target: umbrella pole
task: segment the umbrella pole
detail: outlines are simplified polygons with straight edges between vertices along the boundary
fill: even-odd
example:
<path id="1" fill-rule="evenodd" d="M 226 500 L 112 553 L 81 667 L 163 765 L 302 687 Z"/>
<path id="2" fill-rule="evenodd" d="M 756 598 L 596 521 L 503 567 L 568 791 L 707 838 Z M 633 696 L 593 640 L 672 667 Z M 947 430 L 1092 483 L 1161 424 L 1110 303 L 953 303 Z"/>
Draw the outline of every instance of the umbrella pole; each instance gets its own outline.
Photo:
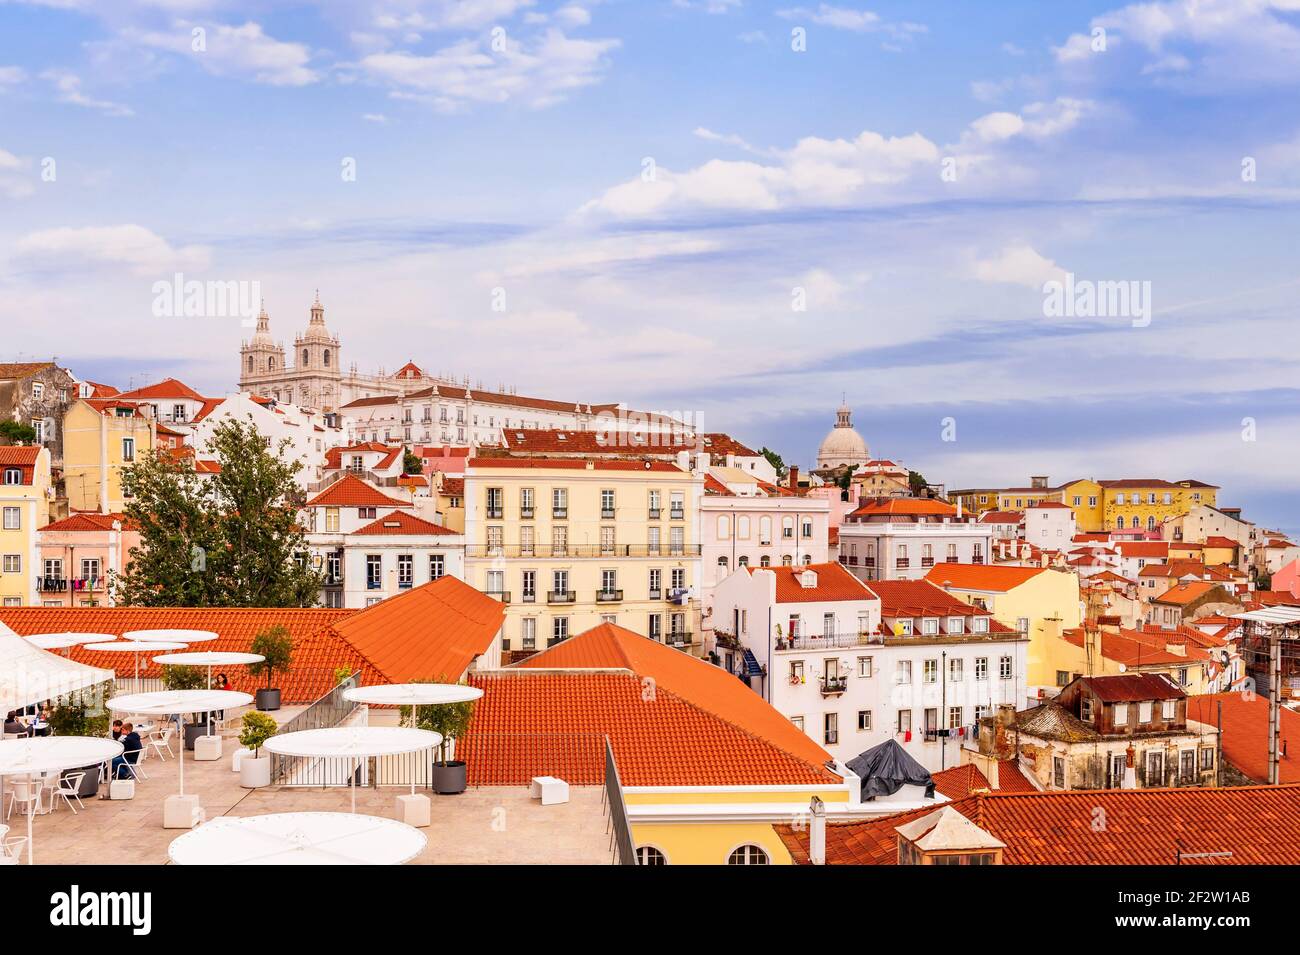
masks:
<path id="1" fill-rule="evenodd" d="M 178 719 L 178 724 L 181 731 L 178 749 L 179 777 L 179 794 L 184 796 L 184 763 L 185 741 L 184 726 L 182 721 Z"/>
<path id="2" fill-rule="evenodd" d="M 34 866 L 33 819 L 35 808 L 35 802 L 33 798 L 36 776 L 29 776 L 27 815 L 27 842 L 28 864 Z M 36 790 L 38 799 L 40 790 Z"/>
<path id="3" fill-rule="evenodd" d="M 354 762 L 354 769 L 350 777 L 351 811 L 355 815 L 356 776 L 359 766 L 359 762 Z"/>

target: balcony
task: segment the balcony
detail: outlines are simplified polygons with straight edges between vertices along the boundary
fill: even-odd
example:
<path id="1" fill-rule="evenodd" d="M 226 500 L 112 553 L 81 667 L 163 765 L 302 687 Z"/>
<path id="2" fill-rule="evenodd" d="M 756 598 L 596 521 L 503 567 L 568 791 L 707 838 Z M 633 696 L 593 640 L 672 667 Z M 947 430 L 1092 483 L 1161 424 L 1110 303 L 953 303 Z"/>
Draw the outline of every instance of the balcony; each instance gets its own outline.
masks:
<path id="1" fill-rule="evenodd" d="M 865 567 L 870 567 L 874 568 L 876 564 L 875 558 L 871 556 L 867 556 L 862 558 L 862 565 Z"/>
<path id="2" fill-rule="evenodd" d="M 493 591 L 489 590 L 484 592 L 487 596 L 495 598 L 504 604 L 509 604 L 511 601 L 511 594 L 507 591 Z"/>
<path id="3" fill-rule="evenodd" d="M 576 598 L 576 591 L 549 591 L 547 602 L 550 604 L 570 604 L 575 602 Z"/>
<path id="4" fill-rule="evenodd" d="M 976 564 L 980 564 L 984 563 L 984 556 L 981 554 L 974 554 L 971 559 L 972 563 Z"/>
<path id="5" fill-rule="evenodd" d="M 829 696 L 842 694 L 847 691 L 848 676 L 841 676 L 831 677 L 823 676 L 819 682 L 819 687 L 820 691 L 823 696 Z"/>
<path id="6" fill-rule="evenodd" d="M 335 574 L 326 573 L 322 579 L 322 586 L 332 587 L 343 586 L 344 580 L 342 573 Z"/>
<path id="7" fill-rule="evenodd" d="M 61 592 L 67 590 L 69 582 L 67 579 L 56 577 L 42 577 L 38 579 L 38 590 L 41 592 Z"/>
<path id="8" fill-rule="evenodd" d="M 567 507 L 553 507 L 552 512 L 553 519 L 567 519 L 568 515 L 568 511 Z"/>
<path id="9" fill-rule="evenodd" d="M 503 519 L 503 509 L 500 507 L 488 507 L 486 515 L 488 519 Z"/>
<path id="10" fill-rule="evenodd" d="M 616 590 L 603 590 L 597 591 L 596 600 L 599 603 L 605 603 L 618 602 L 623 600 L 623 590 L 618 589 Z"/>
<path id="11" fill-rule="evenodd" d="M 648 595 L 648 600 L 660 600 L 663 596 L 663 592 L 661 588 L 650 588 Z"/>
<path id="12" fill-rule="evenodd" d="M 934 557 L 921 557 L 921 567 L 933 567 L 935 563 Z"/>
<path id="13" fill-rule="evenodd" d="M 615 509 L 602 507 L 600 513 L 601 519 L 607 520 L 611 520 L 615 518 Z"/>
<path id="14" fill-rule="evenodd" d="M 367 590 L 377 590 L 381 589 L 382 585 L 381 581 L 378 579 L 367 579 Z"/>
<path id="15" fill-rule="evenodd" d="M 670 520 L 684 520 L 684 508 L 672 508 L 670 511 Z"/>
<path id="16" fill-rule="evenodd" d="M 896 568 L 905 569 L 910 567 L 910 558 L 898 558 L 895 563 Z"/>
<path id="17" fill-rule="evenodd" d="M 521 507 L 520 514 L 521 519 L 533 519 L 535 511 L 533 507 Z"/>
<path id="18" fill-rule="evenodd" d="M 661 508 L 652 507 L 648 509 L 648 519 L 653 520 L 658 520 L 661 516 Z"/>
<path id="19" fill-rule="evenodd" d="M 413 587 L 413 580 L 409 579 L 400 579 L 398 582 L 399 589 L 409 589 Z"/>
<path id="20" fill-rule="evenodd" d="M 791 651 L 848 648 L 883 644 L 883 638 L 869 633 L 837 633 L 819 636 L 798 636 L 776 641 L 776 651 Z"/>
<path id="21" fill-rule="evenodd" d="M 535 591 L 524 591 L 521 596 L 521 603 L 536 603 L 536 595 Z"/>
<path id="22" fill-rule="evenodd" d="M 946 556 L 946 563 L 959 563 L 959 559 L 956 555 Z"/>
<path id="23" fill-rule="evenodd" d="M 672 631 L 664 636 L 664 640 L 665 644 L 677 646 L 683 646 L 694 645 L 695 642 L 693 633 L 689 631 Z"/>

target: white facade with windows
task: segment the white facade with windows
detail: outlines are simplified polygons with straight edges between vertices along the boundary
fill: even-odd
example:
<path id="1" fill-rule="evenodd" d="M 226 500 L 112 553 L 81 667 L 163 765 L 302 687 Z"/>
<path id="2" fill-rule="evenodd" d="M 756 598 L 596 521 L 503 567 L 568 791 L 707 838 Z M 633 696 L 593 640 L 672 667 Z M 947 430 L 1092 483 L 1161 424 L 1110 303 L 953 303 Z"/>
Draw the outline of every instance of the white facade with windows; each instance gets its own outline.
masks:
<path id="1" fill-rule="evenodd" d="M 839 528 L 840 560 L 862 581 L 918 580 L 924 578 L 931 568 L 942 563 L 989 563 L 992 559 L 993 528 L 989 525 L 953 519 L 930 523 L 894 522 L 846 523 Z"/>

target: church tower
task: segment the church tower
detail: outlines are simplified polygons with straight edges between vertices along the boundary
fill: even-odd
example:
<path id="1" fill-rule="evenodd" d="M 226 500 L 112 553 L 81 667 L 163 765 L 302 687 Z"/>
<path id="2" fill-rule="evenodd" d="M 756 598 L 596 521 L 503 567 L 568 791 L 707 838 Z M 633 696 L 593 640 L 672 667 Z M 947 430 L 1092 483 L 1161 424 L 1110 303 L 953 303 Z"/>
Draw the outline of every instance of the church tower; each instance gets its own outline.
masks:
<path id="1" fill-rule="evenodd" d="M 330 334 L 325 324 L 324 311 L 317 292 L 310 313 L 310 319 L 306 331 L 295 339 L 295 377 L 299 392 L 295 397 L 296 403 L 322 410 L 331 410 L 338 407 L 340 374 L 339 340 Z"/>
<path id="2" fill-rule="evenodd" d="M 268 385 L 281 379 L 285 371 L 285 358 L 283 346 L 278 344 L 272 339 L 269 329 L 269 317 L 263 301 L 258 317 L 254 337 L 241 343 L 239 389 L 258 394 L 265 393 Z"/>

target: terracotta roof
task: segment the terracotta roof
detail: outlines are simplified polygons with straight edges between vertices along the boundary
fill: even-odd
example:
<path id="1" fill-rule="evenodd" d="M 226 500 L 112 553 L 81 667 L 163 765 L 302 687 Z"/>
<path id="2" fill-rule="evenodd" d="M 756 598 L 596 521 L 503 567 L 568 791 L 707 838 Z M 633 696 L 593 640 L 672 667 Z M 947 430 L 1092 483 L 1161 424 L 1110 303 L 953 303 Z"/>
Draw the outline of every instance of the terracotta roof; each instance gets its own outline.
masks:
<path id="1" fill-rule="evenodd" d="M 115 396 L 121 394 L 120 390 L 113 386 L 88 380 L 83 383 L 91 387 L 91 397 L 98 398 L 106 398 Z"/>
<path id="2" fill-rule="evenodd" d="M 1044 500 L 1028 505 L 1029 509 L 1071 509 L 1068 505 L 1056 501 Z"/>
<path id="3" fill-rule="evenodd" d="M 385 507 L 412 507 L 411 502 L 389 496 L 367 482 L 351 474 L 346 475 L 308 501 L 305 506 L 311 507 L 322 506 L 335 506 L 362 507 L 366 506 Z"/>
<path id="4" fill-rule="evenodd" d="M 991 616 L 990 612 L 965 603 L 928 580 L 898 581 L 871 581 L 870 588 L 882 601 L 882 617 L 937 616 Z M 990 629 L 994 629 L 995 621 L 990 620 Z"/>
<path id="5" fill-rule="evenodd" d="M 1203 546 L 1217 548 L 1235 548 L 1241 546 L 1238 542 L 1219 535 L 1211 535 L 1203 542 Z"/>
<path id="6" fill-rule="evenodd" d="M 52 361 L 40 362 L 0 363 L 0 380 L 11 380 L 22 379 L 39 372 L 54 365 Z"/>
<path id="7" fill-rule="evenodd" d="M 991 790 L 990 782 L 975 764 L 968 763 L 931 774 L 937 792 L 951 800 L 963 798 L 978 790 Z"/>
<path id="8" fill-rule="evenodd" d="M 1152 599 L 1153 603 L 1185 605 L 1205 596 L 1220 585 L 1214 581 L 1200 580 L 1180 582 Z"/>
<path id="9" fill-rule="evenodd" d="M 447 496 L 452 497 L 464 497 L 464 478 L 444 478 L 442 484 L 442 493 Z"/>
<path id="10" fill-rule="evenodd" d="M 39 445 L 11 446 L 0 446 L 0 468 L 19 468 L 21 472 L 21 484 L 25 486 L 33 485 L 36 464 L 43 447 Z"/>
<path id="11" fill-rule="evenodd" d="M 1182 864 L 1251 864 L 1292 865 L 1300 863 L 1300 785 L 1194 788 L 976 794 L 947 804 L 1006 845 L 1003 855 L 1004 864 L 1073 865 L 1172 865 L 1179 861 L 1178 852 L 1232 852 L 1229 858 L 1181 859 Z M 862 822 L 827 824 L 826 855 L 828 864 L 893 865 L 897 859 L 897 828 L 935 810 L 927 808 Z M 798 863 L 808 863 L 808 832 L 806 828 L 774 827 Z M 1105 827 L 1095 826 L 1098 810 L 1104 811 Z"/>
<path id="12" fill-rule="evenodd" d="M 1132 631 L 1125 630 L 1118 633 L 1103 630 L 1100 634 L 1100 649 L 1103 657 L 1129 667 L 1154 666 L 1180 666 L 1197 665 L 1210 659 L 1207 653 L 1198 646 L 1186 647 L 1183 653 L 1171 653 L 1165 649 L 1165 643 L 1187 643 L 1186 638 L 1171 634 L 1168 640 L 1154 641 L 1151 634 L 1139 635 Z M 1084 645 L 1084 633 L 1081 627 L 1063 631 L 1062 638 L 1081 649 Z"/>
<path id="13" fill-rule="evenodd" d="M 933 566 L 926 575 L 926 579 L 942 587 L 947 583 L 960 590 L 981 590 L 1003 592 L 1008 591 L 1047 571 L 1040 567 L 993 566 L 978 564 L 944 563 Z"/>
<path id="14" fill-rule="evenodd" d="M 402 445 L 392 446 L 377 442 L 365 442 L 346 446 L 331 448 L 326 452 L 324 466 L 326 470 L 335 470 L 343 468 L 342 455 L 349 454 L 379 453 L 383 456 L 371 468 L 377 470 L 387 468 L 403 453 L 404 449 Z"/>
<path id="15" fill-rule="evenodd" d="M 586 470 L 589 463 L 596 470 L 644 471 L 686 473 L 671 462 L 653 460 L 649 461 L 608 459 L 564 459 L 501 457 L 477 457 L 468 460 L 467 467 L 480 468 L 530 468 L 543 469 Z"/>
<path id="16" fill-rule="evenodd" d="M 956 517 L 956 508 L 941 500 L 928 498 L 875 498 L 860 504 L 858 508 L 851 513 L 848 517 L 861 517 L 882 515 L 889 516 L 933 516 Z"/>
<path id="17" fill-rule="evenodd" d="M 704 484 L 704 489 L 705 493 L 719 495 L 730 495 L 731 491 L 721 482 L 711 474 L 706 474 Z"/>
<path id="18" fill-rule="evenodd" d="M 780 753 L 783 770 L 807 782 L 828 781 L 833 775 L 823 768 L 830 755 L 806 734 L 735 677 L 720 668 L 608 622 L 566 640 L 515 665 L 515 669 L 626 669 L 638 678 L 632 684 L 640 689 L 644 677 L 652 680 L 656 694 L 665 691 L 756 741 L 756 745 Z M 700 778 L 722 770 L 725 778 L 732 778 L 743 760 L 716 737 L 693 739 L 669 717 L 659 727 L 672 726 L 676 745 L 698 749 L 692 760 L 702 765 L 686 769 Z"/>
<path id="19" fill-rule="evenodd" d="M 1009 524 L 1020 524 L 1023 520 L 1024 516 L 1021 512 L 1011 511 L 1002 511 L 990 510 L 981 514 L 979 518 L 979 523 Z"/>
<path id="20" fill-rule="evenodd" d="M 1088 686 L 1098 698 L 1104 702 L 1132 702 L 1183 698 L 1185 694 L 1168 679 L 1162 675 L 1137 673 L 1081 677 L 1078 682 Z"/>
<path id="21" fill-rule="evenodd" d="M 1018 758 L 998 761 L 998 792 L 1026 792 L 1033 793 L 1042 791 L 1027 778 L 1019 764 Z"/>
<path id="22" fill-rule="evenodd" d="M 67 517 L 51 523 L 40 529 L 42 533 L 47 532 L 100 532 L 111 530 L 114 522 L 121 522 L 124 528 L 129 524 L 124 514 L 103 514 L 92 512 L 75 512 Z"/>
<path id="23" fill-rule="evenodd" d="M 1154 558 L 1165 559 L 1168 555 L 1170 544 L 1164 541 L 1118 541 L 1113 545 L 1123 556 L 1133 558 Z"/>
<path id="24" fill-rule="evenodd" d="M 125 392 L 120 392 L 117 397 L 129 400 L 172 399 L 188 399 L 198 401 L 207 401 L 204 397 L 182 382 L 174 378 L 167 378 L 157 383 Z"/>
<path id="25" fill-rule="evenodd" d="M 722 458 L 728 453 L 740 456 L 757 456 L 756 452 L 724 433 L 680 434 L 633 431 L 502 428 L 505 447 L 516 453 L 536 453 L 540 454 L 569 453 L 596 455 L 675 455 L 678 451 L 698 452 L 703 451 Z"/>
<path id="26" fill-rule="evenodd" d="M 1269 704 L 1267 697 L 1239 691 L 1188 697 L 1187 719 L 1218 726 L 1222 706 L 1222 749 L 1224 758 L 1249 778 L 1258 782 L 1267 782 L 1269 774 L 1268 754 Z M 1291 741 L 1300 746 L 1300 714 L 1283 705 L 1280 709 L 1280 725 L 1283 757 L 1279 761 L 1279 778 L 1282 783 L 1300 783 L 1300 751 L 1294 763 L 1289 756 Z"/>
<path id="27" fill-rule="evenodd" d="M 876 599 L 876 594 L 837 561 L 825 563 L 785 567 L 748 568 L 752 575 L 771 573 L 775 578 L 776 603 L 859 601 Z M 807 570 L 816 574 L 816 584 L 811 587 L 803 587 L 800 576 Z"/>
<path id="28" fill-rule="evenodd" d="M 395 511 L 354 531 L 353 535 L 383 536 L 402 535 L 441 535 L 458 536 L 458 532 L 407 513 Z"/>

